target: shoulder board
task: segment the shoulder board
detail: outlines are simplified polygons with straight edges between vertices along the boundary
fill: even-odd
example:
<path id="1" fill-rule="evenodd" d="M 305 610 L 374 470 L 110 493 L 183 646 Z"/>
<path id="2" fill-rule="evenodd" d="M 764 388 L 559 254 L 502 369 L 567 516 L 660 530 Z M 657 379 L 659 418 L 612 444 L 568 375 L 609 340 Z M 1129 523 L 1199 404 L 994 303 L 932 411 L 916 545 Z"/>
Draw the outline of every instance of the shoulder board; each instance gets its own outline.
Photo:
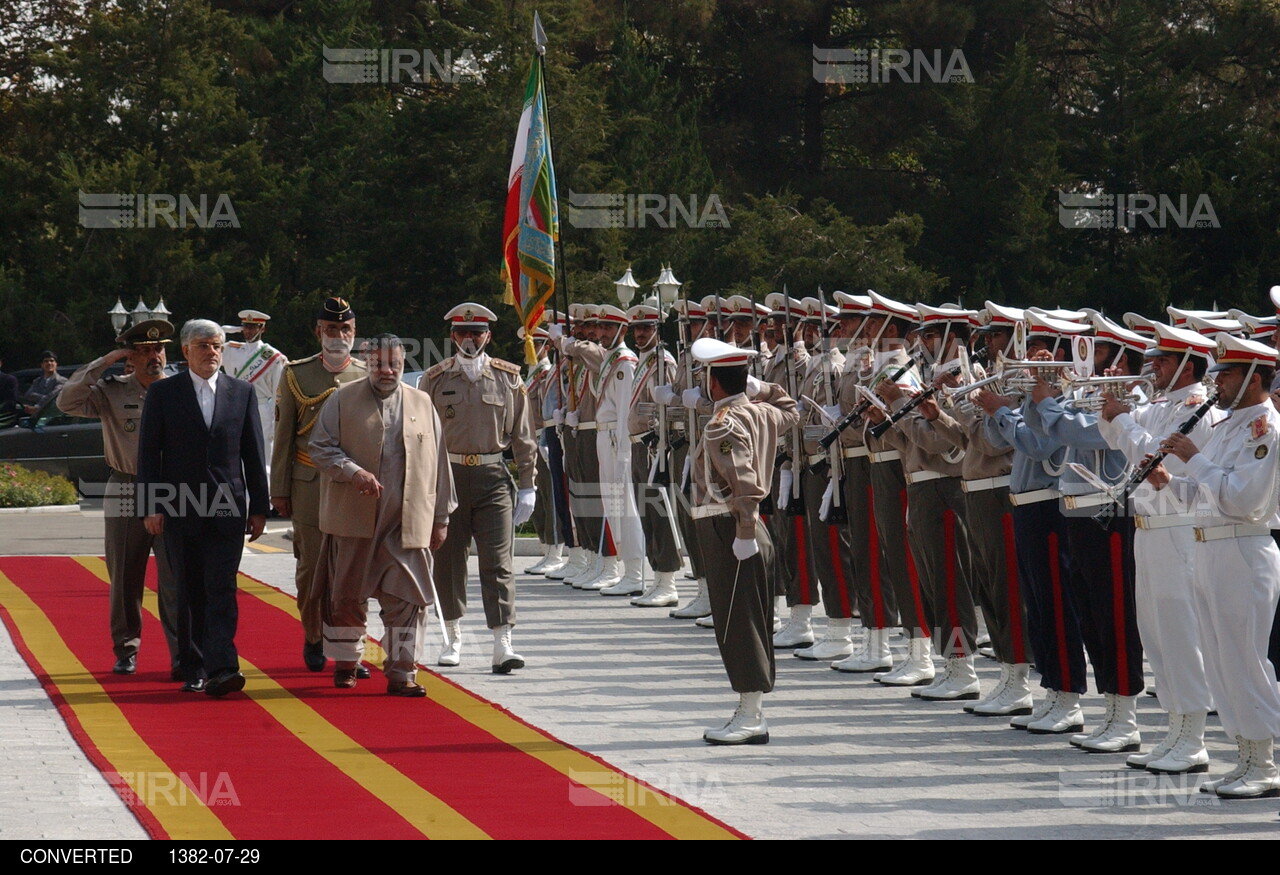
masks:
<path id="1" fill-rule="evenodd" d="M 244 342 L 240 341 L 229 341 L 225 341 L 225 346 L 232 348 L 239 349 L 244 346 Z"/>
<path id="2" fill-rule="evenodd" d="M 366 362 L 353 356 L 348 367 L 357 370 L 367 370 L 368 366 Z"/>
<path id="3" fill-rule="evenodd" d="M 522 370 L 518 365 L 500 359 L 490 358 L 490 364 L 494 369 L 521 376 Z"/>
<path id="4" fill-rule="evenodd" d="M 448 370 L 452 366 L 454 359 L 451 357 L 442 361 L 427 371 L 423 376 L 424 379 L 431 379 Z"/>
<path id="5" fill-rule="evenodd" d="M 318 360 L 322 353 L 318 352 L 311 356 L 295 360 L 289 361 L 287 365 L 291 367 Z"/>

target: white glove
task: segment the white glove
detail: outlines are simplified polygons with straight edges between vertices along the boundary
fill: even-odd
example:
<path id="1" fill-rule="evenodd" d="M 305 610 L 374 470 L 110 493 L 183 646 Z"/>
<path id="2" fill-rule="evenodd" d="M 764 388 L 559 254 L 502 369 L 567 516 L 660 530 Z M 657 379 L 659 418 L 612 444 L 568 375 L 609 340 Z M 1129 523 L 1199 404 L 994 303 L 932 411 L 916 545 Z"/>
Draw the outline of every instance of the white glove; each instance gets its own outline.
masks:
<path id="1" fill-rule="evenodd" d="M 563 325 L 553 322 L 548 327 L 548 331 L 549 337 L 552 342 L 558 342 L 564 335 Z"/>
<path id="2" fill-rule="evenodd" d="M 565 424 L 576 429 L 579 423 L 579 416 L 577 411 L 570 411 L 565 417 Z"/>
<path id="3" fill-rule="evenodd" d="M 834 481 L 829 480 L 826 489 L 823 494 L 819 512 L 819 517 L 822 522 L 826 522 L 831 507 L 833 494 L 833 485 Z"/>
<path id="4" fill-rule="evenodd" d="M 534 512 L 535 502 L 535 488 L 530 488 L 518 489 L 516 505 L 513 514 L 513 524 L 519 525 L 529 520 Z"/>
<path id="5" fill-rule="evenodd" d="M 682 391 L 681 398 L 683 406 L 689 409 L 695 409 L 702 396 L 701 388 L 695 387 Z"/>
<path id="6" fill-rule="evenodd" d="M 754 398 L 763 388 L 764 383 L 754 376 L 748 375 L 746 385 L 745 394 L 748 399 Z"/>
<path id="7" fill-rule="evenodd" d="M 759 545 L 755 538 L 745 539 L 739 538 L 735 538 L 732 547 L 733 555 L 740 561 L 744 561 L 759 553 L 760 550 Z"/>
<path id="8" fill-rule="evenodd" d="M 782 470 L 779 474 L 779 496 L 776 504 L 779 510 L 786 510 L 792 497 L 792 490 L 794 479 L 793 471 L 789 470 Z"/>
<path id="9" fill-rule="evenodd" d="M 829 425 L 833 425 L 839 421 L 842 415 L 841 409 L 839 405 L 825 405 L 820 408 L 824 417 Z"/>
<path id="10" fill-rule="evenodd" d="M 565 414 L 563 408 L 556 408 L 553 413 L 552 420 L 556 427 L 564 424 L 565 418 Z"/>
<path id="11" fill-rule="evenodd" d="M 677 399 L 677 395 L 672 389 L 670 385 L 657 385 L 652 388 L 651 395 L 656 403 L 664 406 L 668 406 L 674 403 Z"/>

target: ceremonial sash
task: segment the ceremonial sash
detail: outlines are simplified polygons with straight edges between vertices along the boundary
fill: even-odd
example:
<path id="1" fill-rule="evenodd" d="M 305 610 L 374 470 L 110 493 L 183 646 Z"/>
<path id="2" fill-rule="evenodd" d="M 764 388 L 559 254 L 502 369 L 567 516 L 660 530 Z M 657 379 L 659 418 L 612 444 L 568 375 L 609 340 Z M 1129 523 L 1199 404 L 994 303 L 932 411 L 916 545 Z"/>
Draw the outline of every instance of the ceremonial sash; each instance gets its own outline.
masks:
<path id="1" fill-rule="evenodd" d="M 252 383 L 259 379 L 274 362 L 278 358 L 283 358 L 283 355 L 271 347 L 264 344 L 256 353 L 249 358 L 233 376 L 238 379 L 245 380 Z M 249 374 L 250 370 L 256 365 L 259 366 Z M 244 376 L 247 372 L 250 376 Z"/>

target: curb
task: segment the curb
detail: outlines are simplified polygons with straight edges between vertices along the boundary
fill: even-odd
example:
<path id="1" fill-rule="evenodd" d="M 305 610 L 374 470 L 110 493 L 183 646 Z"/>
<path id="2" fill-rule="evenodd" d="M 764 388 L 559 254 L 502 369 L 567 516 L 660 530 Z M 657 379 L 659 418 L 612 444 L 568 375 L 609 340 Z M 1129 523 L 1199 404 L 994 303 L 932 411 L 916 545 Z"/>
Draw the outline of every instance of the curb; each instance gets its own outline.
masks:
<path id="1" fill-rule="evenodd" d="M 0 514 L 59 513 L 65 513 L 80 512 L 81 509 L 78 503 L 69 505 L 42 506 L 15 508 L 0 508 Z"/>

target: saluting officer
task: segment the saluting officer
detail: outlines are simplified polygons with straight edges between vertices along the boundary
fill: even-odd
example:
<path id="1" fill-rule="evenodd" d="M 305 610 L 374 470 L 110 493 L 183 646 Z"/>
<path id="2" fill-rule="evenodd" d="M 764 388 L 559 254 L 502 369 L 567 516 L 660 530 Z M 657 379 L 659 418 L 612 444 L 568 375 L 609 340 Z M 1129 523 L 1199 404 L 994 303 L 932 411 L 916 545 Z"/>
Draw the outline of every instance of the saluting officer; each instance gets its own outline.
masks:
<path id="1" fill-rule="evenodd" d="M 147 560 L 154 547 L 157 561 L 160 620 L 169 648 L 172 679 L 178 679 L 177 596 L 176 585 L 162 539 L 151 536 L 131 506 L 138 460 L 138 429 L 144 400 L 151 384 L 164 377 L 165 347 L 175 331 L 171 323 L 157 319 L 139 323 L 115 338 L 120 348 L 78 369 L 63 387 L 56 403 L 60 410 L 71 415 L 102 419 L 105 458 L 110 469 L 105 508 L 105 557 L 110 579 L 110 627 L 116 662 L 112 671 L 118 674 L 135 674 L 142 627 L 142 604 Z M 133 367 L 127 376 L 102 376 L 111 365 L 126 359 Z"/>
<path id="2" fill-rule="evenodd" d="M 323 404 L 342 385 L 366 377 L 367 365 L 351 356 L 356 330 L 355 315 L 348 302 L 340 297 L 328 297 L 322 304 L 316 316 L 315 333 L 322 350 L 313 356 L 287 363 L 276 395 L 270 475 L 271 504 L 280 515 L 292 519 L 294 533 L 295 579 L 298 592 L 298 608 L 304 632 L 303 658 L 307 669 L 317 673 L 326 666 L 322 638 L 322 608 L 326 601 L 324 583 L 313 580 L 322 542 L 319 521 L 321 480 L 309 453 L 310 436 Z M 367 669 L 360 667 L 360 675 L 367 677 Z"/>
<path id="3" fill-rule="evenodd" d="M 457 354 L 425 372 L 417 387 L 430 394 L 443 425 L 445 442 L 452 468 L 459 506 L 451 516 L 447 538 L 438 553 L 437 593 L 448 636 L 438 661 L 442 665 L 458 665 L 460 660 L 460 621 L 466 609 L 467 556 L 473 535 L 477 546 L 481 592 L 487 625 L 494 632 L 493 672 L 505 674 L 526 664 L 514 651 L 510 640 L 516 619 L 514 576 L 512 566 L 514 526 L 532 517 L 535 501 L 534 481 L 537 451 L 525 409 L 527 400 L 519 366 L 490 356 L 483 350 L 491 338 L 490 327 L 498 316 L 477 303 L 462 303 L 445 314 Z M 519 490 L 516 496 L 502 455 L 510 446 L 518 468 Z"/>

